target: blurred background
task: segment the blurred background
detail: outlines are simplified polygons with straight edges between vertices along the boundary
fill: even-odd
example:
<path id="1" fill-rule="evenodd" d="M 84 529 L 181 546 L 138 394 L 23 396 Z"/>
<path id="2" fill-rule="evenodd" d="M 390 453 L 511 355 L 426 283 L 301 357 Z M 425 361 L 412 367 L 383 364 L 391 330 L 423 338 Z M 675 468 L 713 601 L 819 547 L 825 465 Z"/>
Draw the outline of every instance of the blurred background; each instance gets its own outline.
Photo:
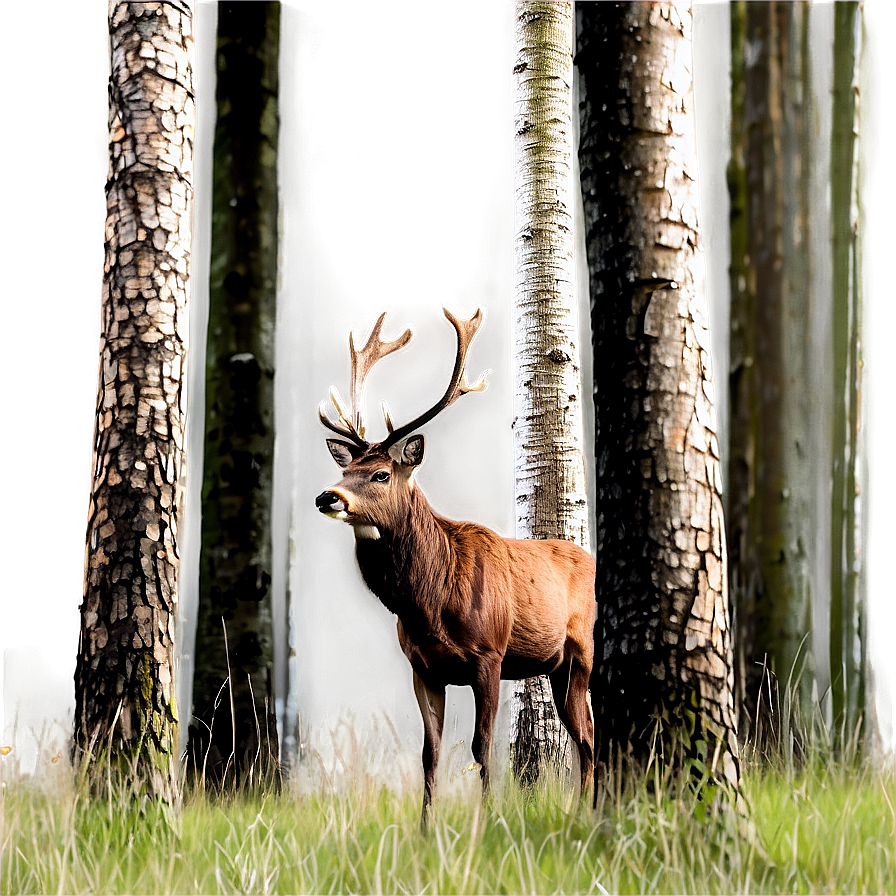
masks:
<path id="1" fill-rule="evenodd" d="M 316 514 L 313 498 L 338 476 L 315 411 L 332 384 L 347 394 L 349 366 L 345 335 L 352 324 L 362 339 L 381 307 L 388 307 L 386 339 L 412 324 L 415 338 L 403 352 L 376 368 L 366 388 L 367 416 L 376 435 L 379 399 L 386 398 L 397 422 L 413 416 L 440 394 L 453 362 L 453 337 L 439 307 L 443 301 L 464 317 L 483 304 L 487 319 L 467 362 L 472 378 L 491 367 L 488 391 L 465 400 L 426 429 L 427 456 L 417 480 L 436 509 L 449 517 L 473 519 L 511 535 L 513 486 L 510 321 L 513 220 L 511 85 L 514 4 L 499 2 L 313 3 L 283 4 L 281 90 L 281 277 L 274 527 L 282 536 L 273 553 L 278 694 L 292 681 L 306 728 L 349 706 L 363 718 L 385 708 L 403 733 L 419 726 L 407 664 L 396 643 L 393 618 L 365 591 L 355 565 L 350 530 Z M 16 707 L 29 725 L 70 712 L 91 463 L 103 249 L 108 44 L 106 3 L 9 3 L 2 5 L 3 549 L 2 562 L 2 689 L 4 721 Z M 729 359 L 728 107 L 730 14 L 727 3 L 694 6 L 695 66 L 704 232 L 712 314 L 719 416 L 725 433 Z M 188 499 L 182 578 L 182 705 L 187 706 L 196 598 L 205 300 L 208 282 L 210 117 L 213 106 L 213 17 L 207 4 L 197 4 L 197 133 Z M 868 96 L 874 144 L 892 168 L 893 89 L 877 84 Z M 892 679 L 893 594 L 877 590 L 868 623 L 877 628 L 884 678 Z M 473 701 L 466 691 L 454 691 L 448 736 L 465 737 Z M 582 309 L 584 396 L 590 380 L 588 309 Z M 885 505 L 877 538 L 892 544 L 892 507 Z M 893 409 L 871 431 L 892 446 Z M 871 500 L 892 501 L 892 464 Z M 875 52 L 892 53 L 892 32 Z"/>

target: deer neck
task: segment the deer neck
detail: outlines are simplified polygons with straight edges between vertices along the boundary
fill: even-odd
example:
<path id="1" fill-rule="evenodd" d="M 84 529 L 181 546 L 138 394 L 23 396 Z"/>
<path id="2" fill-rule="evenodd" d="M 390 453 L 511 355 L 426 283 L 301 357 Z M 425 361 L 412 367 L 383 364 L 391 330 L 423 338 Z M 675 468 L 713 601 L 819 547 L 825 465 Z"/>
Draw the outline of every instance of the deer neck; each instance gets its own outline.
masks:
<path id="1" fill-rule="evenodd" d="M 405 628 L 411 629 L 423 624 L 429 626 L 438 619 L 444 594 L 444 583 L 450 579 L 451 554 L 448 536 L 419 488 L 415 486 L 410 495 L 407 510 L 386 525 L 377 527 L 377 537 L 365 537 L 357 533 L 356 554 L 365 583 L 389 610 L 399 616 Z"/>

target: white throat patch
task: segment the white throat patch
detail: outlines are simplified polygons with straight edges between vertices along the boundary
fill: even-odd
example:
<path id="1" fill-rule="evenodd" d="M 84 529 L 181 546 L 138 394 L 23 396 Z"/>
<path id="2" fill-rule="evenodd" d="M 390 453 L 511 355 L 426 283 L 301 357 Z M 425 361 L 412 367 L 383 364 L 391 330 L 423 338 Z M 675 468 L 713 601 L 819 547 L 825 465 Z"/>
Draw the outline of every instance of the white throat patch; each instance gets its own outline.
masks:
<path id="1" fill-rule="evenodd" d="M 353 527 L 356 539 L 360 540 L 364 539 L 371 540 L 378 540 L 381 536 L 379 529 L 373 525 L 355 525 Z"/>

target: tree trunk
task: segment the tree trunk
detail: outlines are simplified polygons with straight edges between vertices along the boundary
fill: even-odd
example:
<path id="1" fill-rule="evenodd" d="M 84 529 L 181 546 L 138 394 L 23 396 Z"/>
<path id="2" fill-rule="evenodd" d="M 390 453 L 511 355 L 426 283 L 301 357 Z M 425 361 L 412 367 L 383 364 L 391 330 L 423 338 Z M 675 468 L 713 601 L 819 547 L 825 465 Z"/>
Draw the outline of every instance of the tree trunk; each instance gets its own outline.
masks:
<path id="1" fill-rule="evenodd" d="M 799 644 L 800 631 L 791 624 L 793 597 L 787 577 L 790 559 L 787 541 L 788 456 L 784 438 L 784 405 L 787 275 L 784 247 L 782 138 L 783 130 L 781 51 L 784 40 L 778 28 L 776 3 L 747 3 L 744 133 L 747 207 L 747 253 L 750 259 L 749 280 L 755 317 L 753 354 L 754 400 L 754 481 L 753 536 L 757 554 L 759 578 L 755 602 L 755 654 L 746 661 L 757 677 L 747 691 L 757 696 L 765 685 L 774 705 L 778 702 L 771 685 L 786 677 Z M 777 706 L 766 707 L 766 718 L 776 716 Z"/>
<path id="2" fill-rule="evenodd" d="M 814 658 L 809 633 L 813 628 L 812 585 L 814 548 L 816 541 L 813 477 L 818 455 L 812 440 L 811 298 L 811 260 L 808 255 L 810 218 L 805 202 L 806 136 L 811 126 L 811 113 L 806 102 L 804 8 L 798 4 L 778 2 L 775 8 L 775 26 L 779 51 L 779 85 L 782 123 L 780 143 L 782 160 L 782 254 L 786 270 L 782 317 L 784 365 L 782 376 L 784 391 L 781 425 L 786 479 L 785 492 L 780 496 L 786 555 L 785 569 L 778 569 L 780 580 L 786 590 L 786 603 L 778 636 L 784 648 L 775 663 L 781 705 L 778 714 L 782 746 L 786 752 L 800 747 L 801 735 L 815 710 L 813 682 Z M 784 596 L 768 595 L 767 600 L 785 600 Z"/>
<path id="3" fill-rule="evenodd" d="M 578 357 L 578 324 L 574 289 L 572 171 L 572 2 L 523 2 L 516 5 L 516 44 L 514 72 L 515 164 L 515 284 L 514 299 L 516 377 L 515 417 L 517 536 L 523 538 L 564 538 L 589 549 Z M 551 699 L 550 686 L 546 679 L 530 679 L 517 686 L 512 758 L 517 776 L 526 783 L 535 780 L 543 756 L 565 756 L 568 748 Z"/>
<path id="4" fill-rule="evenodd" d="M 274 335 L 278 258 L 277 148 L 278 144 L 278 73 L 280 6 L 278 2 L 219 3 L 217 42 L 217 117 L 214 152 L 210 301 L 206 370 L 206 434 L 203 485 L 202 547 L 190 753 L 195 772 L 207 783 L 247 785 L 279 780 L 279 752 L 273 692 L 273 649 L 271 595 L 271 511 L 274 440 Z"/>
<path id="5" fill-rule="evenodd" d="M 598 760 L 644 765 L 658 745 L 665 760 L 695 759 L 717 778 L 737 783 L 739 771 L 733 700 L 733 665 L 727 598 L 726 555 L 718 444 L 715 431 L 709 351 L 698 244 L 694 125 L 692 102 L 690 9 L 666 3 L 596 3 L 577 6 L 581 138 L 579 154 L 583 193 L 592 318 L 596 433 L 597 591 L 596 657 L 592 681 Z"/>
<path id="6" fill-rule="evenodd" d="M 858 681 L 850 636 L 856 596 L 850 592 L 851 568 L 855 563 L 855 556 L 849 556 L 850 530 L 855 528 L 855 488 L 851 496 L 847 494 L 851 478 L 849 467 L 854 461 L 849 452 L 850 405 L 849 372 L 854 249 L 856 223 L 854 219 L 856 98 L 855 67 L 858 2 L 835 4 L 831 51 L 830 176 L 826 184 L 829 191 L 830 289 L 830 307 L 827 317 L 827 341 L 823 346 L 825 371 L 826 443 L 830 452 L 829 469 L 825 472 L 831 487 L 830 525 L 831 529 L 830 571 L 831 591 L 830 635 L 832 716 L 836 732 L 850 733 L 857 721 L 855 698 Z"/>
<path id="7" fill-rule="evenodd" d="M 743 116 L 732 136 L 744 161 L 739 188 L 746 199 L 744 220 L 732 224 L 732 233 L 744 254 L 731 269 L 732 301 L 738 310 L 734 318 L 750 317 L 751 346 L 741 354 L 751 362 L 733 375 L 749 382 L 749 441 L 751 453 L 749 478 L 732 478 L 732 506 L 747 508 L 749 523 L 747 535 L 732 526 L 739 548 L 731 557 L 732 582 L 750 584 L 746 593 L 738 588 L 738 623 L 742 625 L 740 643 L 744 715 L 756 728 L 750 732 L 754 746 L 786 735 L 791 715 L 780 710 L 788 705 L 799 678 L 804 634 L 808 629 L 808 559 L 801 469 L 807 462 L 808 407 L 805 374 L 805 352 L 800 350 L 808 319 L 799 207 L 798 172 L 801 103 L 798 26 L 793 3 L 746 4 L 739 77 L 744 85 Z"/>
<path id="8" fill-rule="evenodd" d="M 177 716 L 173 678 L 178 568 L 177 533 L 181 507 L 184 421 L 184 376 L 189 265 L 194 106 L 191 69 L 192 13 L 186 2 L 115 3 L 111 6 L 110 149 L 99 381 L 92 484 L 87 537 L 85 587 L 75 682 L 74 746 L 76 759 L 117 761 L 156 797 L 176 796 Z M 105 770 L 94 761 L 90 769 L 101 782 Z"/>
<path id="9" fill-rule="evenodd" d="M 776 680 L 803 669 L 796 695 L 803 710 L 810 706 L 813 665 L 810 647 L 809 570 L 828 562 L 829 570 L 815 578 L 823 597 L 829 580 L 831 592 L 829 645 L 832 713 L 837 738 L 852 736 L 864 709 L 864 641 L 859 577 L 860 535 L 858 504 L 860 361 L 860 299 L 857 288 L 856 195 L 856 85 L 858 5 L 851 3 L 835 4 L 830 209 L 817 209 L 810 192 L 819 149 L 809 73 L 808 4 L 738 2 L 732 10 L 733 60 L 750 60 L 733 70 L 732 217 L 732 448 L 729 514 L 732 583 L 737 611 L 739 688 L 746 722 L 759 721 L 763 729 L 752 732 L 751 740 L 760 743 L 779 732 L 773 719 L 788 723 L 787 689 L 781 701 L 774 695 Z M 832 433 L 830 480 L 830 553 L 813 547 L 817 540 L 808 520 L 827 528 L 827 513 L 813 507 L 814 471 L 822 461 L 808 407 L 811 396 L 821 406 L 826 430 Z M 830 280 L 833 314 L 826 329 L 832 340 L 824 355 L 833 357 L 829 387 L 813 371 L 812 323 L 822 313 L 815 305 Z M 815 276 L 813 260 L 814 229 L 829 225 L 831 229 L 831 277 Z M 769 694 L 771 705 L 757 705 L 758 694 Z M 766 667 L 775 672 L 766 685 L 761 678 Z M 795 728 L 789 743 L 798 743 L 799 728 Z"/>
<path id="10" fill-rule="evenodd" d="M 729 324 L 728 333 L 728 473 L 727 488 L 728 562 L 732 615 L 737 620 L 735 650 L 736 688 L 739 730 L 742 736 L 755 721 L 761 668 L 756 666 L 756 599 L 759 586 L 759 560 L 756 550 L 755 522 L 751 517 L 756 478 L 755 370 L 756 338 L 754 291 L 750 286 L 749 226 L 747 212 L 747 163 L 744 143 L 746 88 L 745 74 L 747 15 L 745 2 L 731 3 L 729 24 L 730 40 L 727 185 L 729 206 L 728 221 L 729 260 L 728 281 Z"/>
<path id="11" fill-rule="evenodd" d="M 896 529 L 896 432 L 893 425 L 893 409 L 896 405 L 896 355 L 893 351 L 893 335 L 896 330 L 896 223 L 896 184 L 893 161 L 896 156 L 896 136 L 893 131 L 893 110 L 896 105 L 896 7 L 889 3 L 863 3 L 862 8 L 862 88 L 860 98 L 859 181 L 858 198 L 862 225 L 859 230 L 859 279 L 861 286 L 861 428 L 862 525 L 861 534 L 862 624 L 867 676 L 866 704 L 869 715 L 868 746 L 888 762 L 896 731 L 893 657 L 894 652 L 896 573 L 893 563 L 893 533 Z"/>

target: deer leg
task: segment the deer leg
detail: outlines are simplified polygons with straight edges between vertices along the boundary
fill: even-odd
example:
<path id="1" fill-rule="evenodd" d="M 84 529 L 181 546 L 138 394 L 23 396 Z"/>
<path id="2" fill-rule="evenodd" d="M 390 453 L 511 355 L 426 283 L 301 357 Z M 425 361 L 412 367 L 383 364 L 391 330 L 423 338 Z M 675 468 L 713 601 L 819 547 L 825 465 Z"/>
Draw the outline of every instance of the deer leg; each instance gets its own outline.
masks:
<path id="1" fill-rule="evenodd" d="M 580 761 L 581 792 L 584 797 L 593 781 L 594 759 L 594 731 L 593 718 L 587 694 L 589 678 L 588 673 L 576 659 L 572 659 L 569 663 L 565 663 L 550 676 L 552 691 L 559 717 L 577 747 Z"/>
<path id="2" fill-rule="evenodd" d="M 499 702 L 500 675 L 501 665 L 500 658 L 487 656 L 480 659 L 476 672 L 474 691 L 476 719 L 476 728 L 472 743 L 472 751 L 474 758 L 480 765 L 480 774 L 484 798 L 490 791 L 490 758 L 494 724 Z"/>
<path id="3" fill-rule="evenodd" d="M 414 689 L 423 720 L 424 730 L 424 741 L 422 755 L 424 778 L 424 791 L 421 824 L 426 825 L 435 787 L 435 780 L 441 745 L 445 708 L 445 688 L 431 688 L 414 670 L 413 677 Z"/>

